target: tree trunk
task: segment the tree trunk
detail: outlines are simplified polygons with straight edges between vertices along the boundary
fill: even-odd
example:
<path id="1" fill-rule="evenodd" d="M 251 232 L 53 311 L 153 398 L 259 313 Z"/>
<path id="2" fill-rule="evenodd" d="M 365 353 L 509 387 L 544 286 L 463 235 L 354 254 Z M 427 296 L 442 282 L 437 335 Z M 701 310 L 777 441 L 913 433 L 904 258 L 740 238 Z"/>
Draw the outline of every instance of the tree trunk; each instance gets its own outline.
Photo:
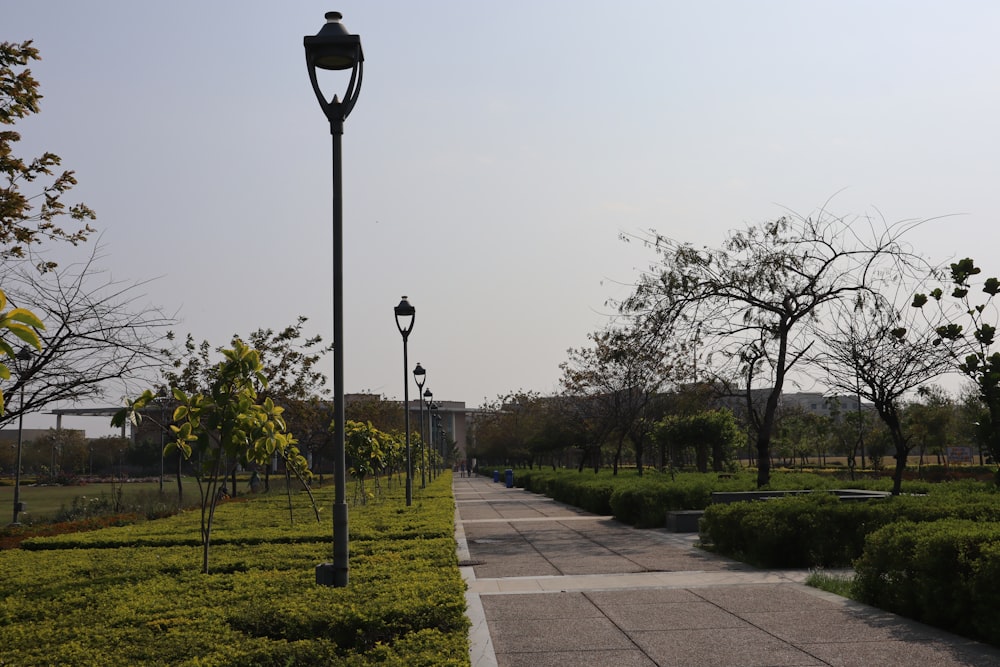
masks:
<path id="1" fill-rule="evenodd" d="M 177 452 L 177 470 L 176 477 L 178 492 L 178 504 L 179 508 L 183 508 L 183 494 L 182 475 L 183 457 L 182 453 L 179 449 Z"/>
<path id="2" fill-rule="evenodd" d="M 695 445 L 696 461 L 696 467 L 699 473 L 706 473 L 708 469 L 708 446 L 703 442 L 699 442 Z"/>

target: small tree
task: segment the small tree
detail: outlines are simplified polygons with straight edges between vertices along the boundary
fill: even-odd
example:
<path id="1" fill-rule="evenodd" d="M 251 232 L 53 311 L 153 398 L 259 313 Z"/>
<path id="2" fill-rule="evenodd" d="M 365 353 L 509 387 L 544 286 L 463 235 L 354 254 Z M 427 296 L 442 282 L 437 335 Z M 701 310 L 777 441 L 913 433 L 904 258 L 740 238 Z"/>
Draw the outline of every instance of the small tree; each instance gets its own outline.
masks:
<path id="1" fill-rule="evenodd" d="M 11 333 L 17 338 L 37 349 L 41 349 L 41 341 L 35 329 L 44 329 L 44 325 L 31 311 L 21 308 L 6 310 L 7 302 L 6 295 L 0 290 L 0 331 L 5 331 Z M 5 337 L 0 337 L 0 358 L 7 356 L 12 358 L 16 356 L 15 350 Z M 0 379 L 7 380 L 11 378 L 10 370 L 5 363 L 0 362 Z M 4 414 L 5 408 L 4 395 L 0 389 L 0 415 Z M 23 378 L 18 378 L 18 383 L 23 383 Z"/>
<path id="2" fill-rule="evenodd" d="M 690 415 L 671 415 L 657 422 L 654 429 L 654 440 L 670 451 L 671 469 L 679 468 L 683 462 L 684 451 L 694 451 L 696 470 L 707 473 L 710 461 L 713 472 L 723 471 L 731 460 L 738 444 L 742 438 L 742 433 L 730 411 L 726 409 L 718 409 Z"/>
<path id="3" fill-rule="evenodd" d="M 269 398 L 259 401 L 256 387 L 267 385 L 259 353 L 236 338 L 231 349 L 223 350 L 224 359 L 214 369 L 212 384 L 206 393 L 189 394 L 175 387 L 172 393 L 178 405 L 174 412 L 172 430 L 176 439 L 165 447 L 167 452 L 178 448 L 187 459 L 197 452 L 201 460 L 201 475 L 198 479 L 201 498 L 201 537 L 203 549 L 202 572 L 208 574 L 211 533 L 216 507 L 223 495 L 227 466 L 235 467 L 239 461 L 265 465 L 275 454 L 284 459 L 287 466 L 300 480 L 310 475 L 307 462 L 301 455 L 291 434 L 287 432 L 281 409 Z M 127 419 L 137 420 L 138 411 L 154 400 L 154 394 L 149 389 L 115 416 L 113 424 L 120 427 Z"/>
<path id="4" fill-rule="evenodd" d="M 956 415 L 956 403 L 941 387 L 930 385 L 918 388 L 916 400 L 907 404 L 904 413 L 904 419 L 919 452 L 919 464 L 924 465 L 924 454 L 934 454 L 939 464 L 942 456 L 946 455 L 945 449 L 954 433 L 953 425 Z"/>
<path id="5" fill-rule="evenodd" d="M 919 293 L 914 296 L 912 307 L 923 309 L 933 299 L 938 311 L 926 317 L 935 326 L 936 344 L 942 346 L 952 359 L 955 367 L 975 384 L 979 397 L 986 409 L 985 419 L 980 421 L 979 435 L 994 464 L 1000 463 L 1000 351 L 994 351 L 999 316 L 995 299 L 1000 292 L 1000 279 L 991 277 L 973 285 L 981 270 L 970 257 L 950 265 L 950 293 L 938 286 L 927 294 Z M 971 295 L 976 287 L 982 296 L 977 299 Z M 1000 470 L 997 471 L 997 483 L 1000 484 Z"/>
<path id="6" fill-rule="evenodd" d="M 568 351 L 569 359 L 559 366 L 563 372 L 561 382 L 567 395 L 587 398 L 598 411 L 597 417 L 604 422 L 605 431 L 615 439 L 616 449 L 613 465 L 614 474 L 617 474 L 624 444 L 629 439 L 635 451 L 637 471 L 640 476 L 643 472 L 644 446 L 651 432 L 655 418 L 651 413 L 657 396 L 672 378 L 674 365 L 668 355 L 669 348 L 661 341 L 649 341 L 638 329 L 610 329 L 589 335 L 592 346 Z"/>
<path id="7" fill-rule="evenodd" d="M 323 345 L 320 336 L 306 337 L 303 331 L 307 318 L 299 316 L 295 323 L 277 331 L 269 328 L 255 330 L 245 338 L 234 335 L 232 340 L 248 340 L 247 345 L 257 351 L 260 357 L 262 375 L 268 379 L 267 384 L 255 384 L 259 401 L 269 398 L 286 409 L 282 416 L 289 430 L 296 434 L 300 448 L 317 455 L 330 440 L 328 427 L 332 417 L 332 406 L 322 398 L 330 392 L 325 386 L 326 378 L 316 367 L 331 347 Z M 162 375 L 165 386 L 180 389 L 188 394 L 205 392 L 216 380 L 217 368 L 213 352 L 222 352 L 222 347 L 215 348 L 206 340 L 197 345 L 193 336 L 188 334 L 182 349 L 169 351 L 169 367 Z M 236 496 L 236 479 L 234 473 L 228 490 Z M 265 488 L 269 488 L 270 468 L 265 467 Z M 180 473 L 178 469 L 178 488 L 180 488 Z"/>
<path id="8" fill-rule="evenodd" d="M 949 369 L 949 361 L 937 343 L 938 337 L 933 330 L 914 322 L 905 310 L 901 312 L 880 298 L 858 300 L 851 308 L 838 311 L 822 340 L 822 352 L 813 359 L 827 374 L 829 386 L 845 392 L 855 391 L 859 397 L 870 401 L 887 428 L 893 446 L 895 459 L 893 495 L 901 493 L 902 478 L 913 443 L 903 418 L 903 397 Z"/>
<path id="9" fill-rule="evenodd" d="M 379 476 L 387 464 L 386 450 L 382 444 L 391 437 L 375 429 L 370 422 L 360 422 L 348 421 L 345 425 L 345 444 L 347 456 L 351 462 L 349 473 L 356 481 L 355 495 L 354 500 L 355 504 L 367 504 L 370 495 L 372 499 L 378 499 L 381 494 Z M 370 491 L 366 485 L 367 479 L 373 479 L 374 489 Z"/>

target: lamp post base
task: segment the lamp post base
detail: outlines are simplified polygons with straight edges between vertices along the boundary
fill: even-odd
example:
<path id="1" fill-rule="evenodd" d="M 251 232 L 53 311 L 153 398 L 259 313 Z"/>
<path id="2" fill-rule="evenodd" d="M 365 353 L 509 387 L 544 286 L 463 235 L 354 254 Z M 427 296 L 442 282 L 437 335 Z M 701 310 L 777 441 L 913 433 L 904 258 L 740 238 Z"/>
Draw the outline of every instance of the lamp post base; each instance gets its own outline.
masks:
<path id="1" fill-rule="evenodd" d="M 336 566 L 332 563 L 323 563 L 316 566 L 315 572 L 316 574 L 316 585 L 335 587 L 343 587 L 347 584 L 338 584 L 338 572 Z"/>

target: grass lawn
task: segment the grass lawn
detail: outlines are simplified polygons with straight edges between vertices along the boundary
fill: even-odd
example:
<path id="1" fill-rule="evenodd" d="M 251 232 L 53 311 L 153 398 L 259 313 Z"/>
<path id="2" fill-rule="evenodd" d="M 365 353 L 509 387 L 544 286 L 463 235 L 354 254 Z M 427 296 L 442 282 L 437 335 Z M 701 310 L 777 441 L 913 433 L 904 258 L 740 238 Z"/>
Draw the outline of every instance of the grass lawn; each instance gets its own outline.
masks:
<path id="1" fill-rule="evenodd" d="M 112 483 L 94 483 L 80 486 L 21 486 L 20 499 L 26 506 L 27 512 L 21 515 L 22 521 L 51 519 L 63 507 L 70 507 L 74 499 L 82 497 L 95 498 L 103 495 L 110 498 L 113 491 Z M 14 487 L 3 485 L 0 489 L 0 524 L 9 522 L 13 514 Z M 153 482 L 133 482 L 124 484 L 124 495 L 126 499 L 139 494 L 157 494 L 159 490 L 159 481 Z M 186 500 L 193 502 L 197 501 L 198 495 L 197 486 L 194 478 L 183 478 Z M 177 490 L 175 478 L 164 479 L 164 495 L 171 499 L 176 497 Z"/>

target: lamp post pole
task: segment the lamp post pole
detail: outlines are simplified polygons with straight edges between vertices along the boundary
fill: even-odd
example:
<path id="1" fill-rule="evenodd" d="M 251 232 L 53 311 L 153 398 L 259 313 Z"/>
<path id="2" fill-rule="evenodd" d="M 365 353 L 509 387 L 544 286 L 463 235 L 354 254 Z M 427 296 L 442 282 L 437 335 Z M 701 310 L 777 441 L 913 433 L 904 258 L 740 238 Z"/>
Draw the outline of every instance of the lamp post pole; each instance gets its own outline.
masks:
<path id="1" fill-rule="evenodd" d="M 427 403 L 427 415 L 428 437 L 428 445 L 432 452 L 434 449 L 434 435 L 431 422 L 431 411 L 433 394 L 429 388 L 424 391 L 423 396 Z"/>
<path id="2" fill-rule="evenodd" d="M 413 371 L 414 379 L 418 389 L 417 393 L 419 402 L 419 429 L 421 445 L 422 461 L 426 455 L 427 446 L 427 442 L 424 437 L 423 422 L 423 398 L 421 393 L 426 379 L 426 372 L 419 361 Z M 422 483 L 421 488 L 425 488 L 424 473 L 422 469 Z"/>
<path id="3" fill-rule="evenodd" d="M 404 418 L 406 465 L 405 493 L 407 506 L 412 505 L 412 472 L 411 449 L 411 436 L 409 424 L 409 407 L 408 390 L 409 386 L 407 348 L 408 337 L 412 330 L 415 320 L 415 308 L 407 301 L 408 297 L 403 296 L 399 304 L 394 309 L 396 323 L 403 340 L 403 367 L 404 389 Z"/>
<path id="4" fill-rule="evenodd" d="M 436 427 L 437 425 L 437 415 L 438 405 L 432 401 L 428 404 L 429 414 L 429 427 L 432 432 L 432 441 L 434 444 L 435 453 L 440 455 L 440 441 L 439 434 Z M 438 466 L 443 465 L 439 455 L 438 460 Z"/>
<path id="5" fill-rule="evenodd" d="M 343 312 L 343 229 L 341 143 L 344 122 L 356 103 L 362 82 L 364 58 L 359 35 L 350 35 L 340 21 L 342 17 L 339 12 L 326 12 L 326 23 L 315 36 L 305 36 L 303 41 L 311 84 L 318 101 L 329 122 L 332 137 L 333 199 L 333 317 L 334 375 L 334 458 L 335 498 L 333 510 L 333 539 L 334 563 L 318 565 L 316 574 L 318 584 L 346 587 L 349 581 L 349 559 L 348 510 L 346 500 L 346 465 L 345 442 Z M 331 70 L 351 70 L 351 78 L 342 101 L 336 95 L 328 101 L 320 89 L 316 69 Z"/>
<path id="6" fill-rule="evenodd" d="M 22 450 L 23 420 L 25 373 L 22 365 L 30 359 L 31 353 L 27 346 L 21 348 L 15 356 L 20 384 L 20 412 L 18 416 L 18 430 L 15 463 L 15 481 L 13 499 L 13 525 L 19 525 L 19 515 L 22 510 L 20 499 L 20 479 Z"/>

